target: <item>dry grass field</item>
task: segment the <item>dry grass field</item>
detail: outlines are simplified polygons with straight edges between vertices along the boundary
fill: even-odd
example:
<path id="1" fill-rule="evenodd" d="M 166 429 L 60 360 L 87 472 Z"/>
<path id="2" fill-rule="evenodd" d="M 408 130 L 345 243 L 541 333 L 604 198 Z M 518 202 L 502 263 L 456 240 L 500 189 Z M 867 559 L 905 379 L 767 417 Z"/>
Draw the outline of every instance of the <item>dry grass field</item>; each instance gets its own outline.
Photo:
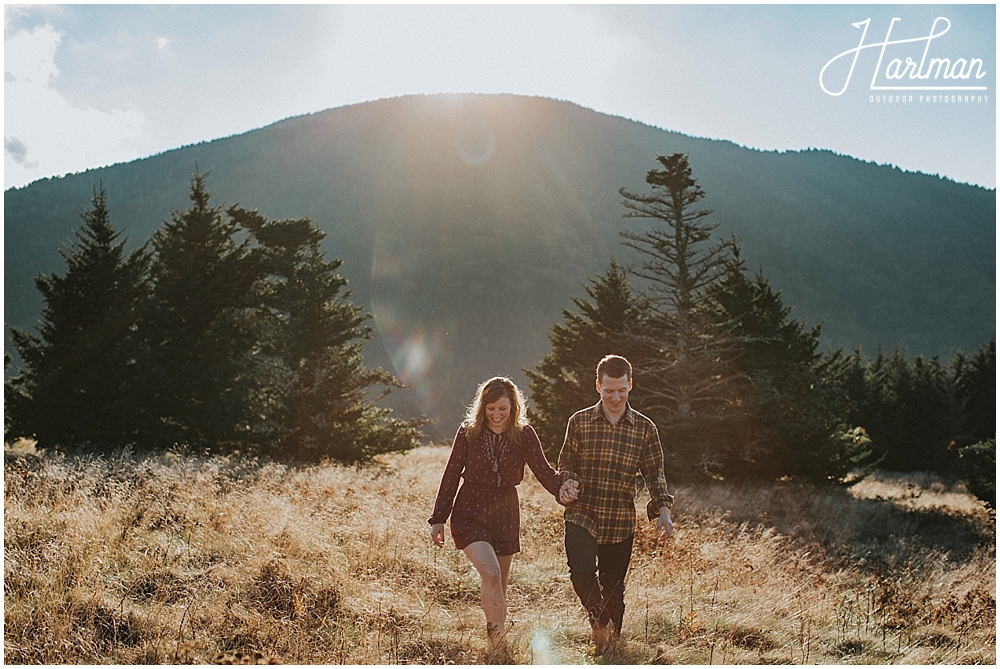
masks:
<path id="1" fill-rule="evenodd" d="M 6 452 L 4 523 L 4 661 L 8 664 L 206 663 L 383 664 L 482 663 L 485 627 L 478 601 L 478 579 L 462 552 L 432 547 L 426 520 L 448 452 L 444 447 L 426 447 L 361 468 L 325 465 L 299 469 L 247 460 L 166 455 L 155 459 L 38 457 L 26 446 Z M 560 509 L 528 472 L 521 487 L 523 552 L 513 562 L 510 590 L 512 656 L 517 663 L 624 664 L 996 664 L 995 518 L 962 489 L 931 478 L 876 475 L 849 489 L 819 489 L 790 482 L 764 486 L 678 486 L 675 536 L 664 546 L 655 545 L 650 524 L 642 525 L 629 578 L 623 643 L 602 658 L 588 655 L 588 627 L 572 593 L 564 565 Z"/>

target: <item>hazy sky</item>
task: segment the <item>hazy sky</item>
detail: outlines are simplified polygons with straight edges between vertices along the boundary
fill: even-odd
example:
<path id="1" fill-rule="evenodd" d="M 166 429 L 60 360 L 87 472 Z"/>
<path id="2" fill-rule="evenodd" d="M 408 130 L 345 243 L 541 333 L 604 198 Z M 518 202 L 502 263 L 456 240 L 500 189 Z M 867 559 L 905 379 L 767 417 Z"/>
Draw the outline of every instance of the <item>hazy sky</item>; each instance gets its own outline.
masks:
<path id="1" fill-rule="evenodd" d="M 185 145 L 248 131 L 288 117 L 366 101 L 415 93 L 456 92 L 510 93 L 551 97 L 689 135 L 727 139 L 745 146 L 774 150 L 818 148 L 994 188 L 996 171 L 996 5 L 79 5 L 5 5 L 4 188 L 47 177 L 140 158 Z M 933 58 L 948 58 L 948 69 L 929 69 Z M 910 90 L 882 90 L 886 86 L 902 86 Z M 978 90 L 940 90 L 946 86 Z"/>

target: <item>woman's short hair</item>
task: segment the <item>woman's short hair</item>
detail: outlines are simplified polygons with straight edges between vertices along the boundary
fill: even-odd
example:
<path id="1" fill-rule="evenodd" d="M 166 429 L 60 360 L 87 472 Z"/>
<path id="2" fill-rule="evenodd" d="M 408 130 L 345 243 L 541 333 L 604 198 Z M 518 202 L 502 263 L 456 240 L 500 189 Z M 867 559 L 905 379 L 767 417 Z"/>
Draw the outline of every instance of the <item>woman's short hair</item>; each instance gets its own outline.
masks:
<path id="1" fill-rule="evenodd" d="M 627 359 L 621 356 L 610 354 L 601 359 L 597 366 L 597 381 L 600 382 L 605 377 L 615 379 L 625 377 L 631 382 L 632 376 L 632 369 L 631 365 Z"/>
<path id="2" fill-rule="evenodd" d="M 509 422 L 505 434 L 511 443 L 520 445 L 522 430 L 529 424 L 525 410 L 526 404 L 523 394 L 517 386 L 509 378 L 497 376 L 483 382 L 478 386 L 475 398 L 472 405 L 468 407 L 466 415 L 462 425 L 466 431 L 466 435 L 470 443 L 479 438 L 486 426 L 486 405 L 496 402 L 503 397 L 507 397 L 511 405 Z"/>

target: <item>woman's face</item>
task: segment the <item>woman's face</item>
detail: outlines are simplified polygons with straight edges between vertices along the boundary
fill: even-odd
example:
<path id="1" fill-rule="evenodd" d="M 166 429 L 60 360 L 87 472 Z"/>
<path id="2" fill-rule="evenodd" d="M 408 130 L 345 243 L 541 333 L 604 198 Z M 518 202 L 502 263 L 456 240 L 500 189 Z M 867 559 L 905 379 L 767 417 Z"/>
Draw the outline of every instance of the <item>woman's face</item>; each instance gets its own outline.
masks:
<path id="1" fill-rule="evenodd" d="M 508 397 L 503 396 L 494 402 L 486 404 L 485 409 L 487 424 L 491 431 L 499 434 L 506 430 L 510 417 L 511 407 L 511 403 Z"/>

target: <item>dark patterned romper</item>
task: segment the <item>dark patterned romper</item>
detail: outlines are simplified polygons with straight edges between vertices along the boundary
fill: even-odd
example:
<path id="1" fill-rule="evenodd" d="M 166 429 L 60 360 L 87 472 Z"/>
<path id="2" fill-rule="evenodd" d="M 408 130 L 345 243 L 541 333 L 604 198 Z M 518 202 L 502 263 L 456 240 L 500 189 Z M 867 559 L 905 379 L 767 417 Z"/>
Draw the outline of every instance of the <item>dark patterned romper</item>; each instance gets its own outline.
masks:
<path id="1" fill-rule="evenodd" d="M 475 541 L 486 541 L 492 545 L 497 555 L 511 555 L 520 551 L 519 501 L 516 487 L 523 479 L 526 462 L 544 487 L 558 499 L 560 477 L 545 457 L 535 430 L 528 425 L 522 432 L 522 445 L 512 445 L 504 435 L 497 435 L 486 427 L 473 445 L 469 445 L 464 427 L 460 428 L 455 436 L 450 457 L 442 478 L 432 514 L 428 521 L 432 525 L 445 522 L 451 515 L 451 531 L 457 549 L 463 549 Z M 459 490 L 459 479 L 464 479 Z"/>

